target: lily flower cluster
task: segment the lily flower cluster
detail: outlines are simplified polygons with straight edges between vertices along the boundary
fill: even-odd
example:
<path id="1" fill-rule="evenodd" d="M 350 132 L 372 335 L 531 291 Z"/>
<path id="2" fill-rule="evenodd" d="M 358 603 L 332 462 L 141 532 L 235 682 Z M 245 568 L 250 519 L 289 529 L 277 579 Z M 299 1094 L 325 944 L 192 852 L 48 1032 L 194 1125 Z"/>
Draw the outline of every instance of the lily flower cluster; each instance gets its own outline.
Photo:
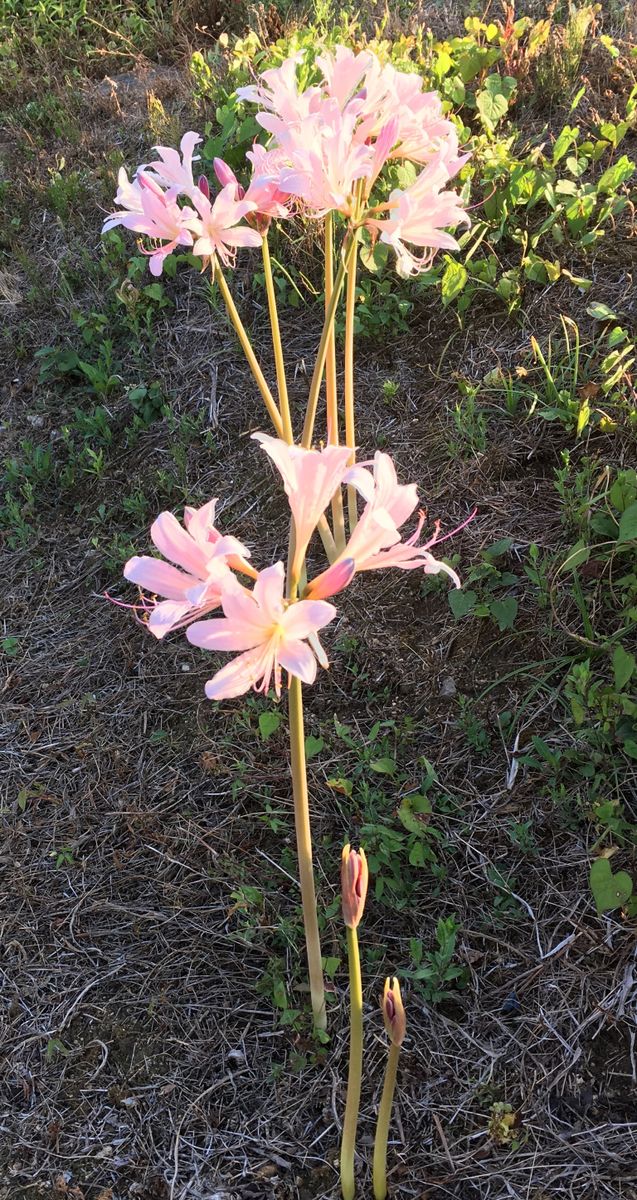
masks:
<path id="1" fill-rule="evenodd" d="M 404 541 L 399 530 L 418 506 L 416 484 L 400 484 L 390 455 L 377 451 L 373 464 L 350 467 L 348 447 L 327 446 L 319 450 L 308 450 L 261 433 L 253 435 L 274 463 L 282 476 L 293 520 L 293 544 L 288 581 L 282 561 L 257 572 L 249 562 L 250 552 L 236 537 L 221 534 L 215 525 L 215 499 L 198 509 L 186 508 L 183 527 L 170 512 L 161 513 L 151 527 L 151 540 L 166 560 L 136 555 L 125 564 L 125 577 L 154 595 L 148 626 L 157 638 L 186 625 L 188 641 L 207 650 L 237 652 L 237 656 L 206 683 L 206 695 L 215 701 L 235 697 L 252 689 L 266 693 L 272 684 L 280 697 L 282 669 L 308 685 L 315 681 L 318 663 L 326 669 L 328 660 L 317 634 L 338 615 L 329 599 L 349 586 L 356 573 L 393 566 L 403 569 L 421 568 L 425 574 L 446 573 L 458 588 L 461 583 L 452 568 L 432 555 L 431 549 L 440 539 L 438 524 L 431 539 L 420 545 L 416 542 L 425 517 L 422 512 L 415 532 Z M 355 487 L 366 502 L 359 521 L 344 549 L 328 569 L 308 582 L 299 595 L 299 584 L 305 556 L 313 533 L 338 488 L 345 483 Z M 201 620 L 204 615 L 221 607 L 224 616 Z M 252 590 L 238 577 L 253 581 Z"/>
<path id="2" fill-rule="evenodd" d="M 270 139 L 266 146 L 256 143 L 248 154 L 252 175 L 245 190 L 227 163 L 215 159 L 214 169 L 222 188 L 213 199 L 207 177 L 193 178 L 193 153 L 202 139 L 194 131 L 184 134 L 180 150 L 158 146 L 159 160 L 138 167 L 132 182 L 122 167 L 115 202 L 119 207 L 104 222 L 104 230 L 120 225 L 150 238 L 150 272 L 160 276 L 166 256 L 181 247 L 208 261 L 232 267 L 238 247 L 258 246 L 272 219 L 284 219 L 298 212 L 316 219 L 337 211 L 355 228 L 363 227 L 395 251 L 399 274 L 410 275 L 426 269 L 437 249 L 455 250 L 459 246 L 449 230 L 469 221 L 458 194 L 446 187 L 470 156 L 460 153 L 455 125 L 444 114 L 438 93 L 424 91 L 422 78 L 382 64 L 373 53 L 339 46 L 316 57 L 317 83 L 300 91 L 297 74 L 302 52 L 287 58 L 279 68 L 264 71 L 259 83 L 238 89 L 239 99 L 259 105 L 256 119 Z M 384 168 L 393 161 L 410 161 L 421 169 L 409 186 L 371 195 Z"/>

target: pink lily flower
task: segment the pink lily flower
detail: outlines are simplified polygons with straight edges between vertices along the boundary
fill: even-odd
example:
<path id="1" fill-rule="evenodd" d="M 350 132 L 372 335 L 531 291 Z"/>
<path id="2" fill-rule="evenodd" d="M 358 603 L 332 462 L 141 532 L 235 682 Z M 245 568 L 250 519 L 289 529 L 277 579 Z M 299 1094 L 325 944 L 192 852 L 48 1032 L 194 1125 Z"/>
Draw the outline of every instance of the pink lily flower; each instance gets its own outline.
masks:
<path id="1" fill-rule="evenodd" d="M 217 178 L 223 187 L 233 184 L 235 188 L 235 200 L 249 200 L 256 208 L 245 216 L 248 224 L 253 225 L 262 233 L 267 231 L 272 218 L 282 219 L 291 215 L 284 202 L 288 199 L 288 194 L 280 190 L 279 179 L 284 159 L 281 151 L 268 151 L 256 142 L 252 150 L 246 153 L 253 166 L 253 173 L 247 191 L 240 183 L 232 169 L 222 159 L 214 158 L 213 165 Z"/>
<path id="2" fill-rule="evenodd" d="M 439 150 L 436 155 L 424 168 L 411 186 L 405 190 L 395 189 L 389 196 L 389 216 L 385 219 L 367 218 L 367 225 L 380 234 L 381 241 L 391 246 L 397 255 L 397 272 L 404 277 L 417 274 L 428 267 L 437 249 L 458 250 L 458 242 L 445 228 L 471 223 L 457 193 L 443 190 L 451 177 L 451 170 L 443 151 Z M 427 251 L 420 258 L 408 249 L 404 242 L 408 242 Z M 462 161 L 454 158 L 453 165 Z"/>
<path id="3" fill-rule="evenodd" d="M 235 537 L 221 534 L 214 525 L 216 499 L 197 509 L 187 506 L 184 512 L 184 529 L 170 512 L 161 513 L 151 527 L 150 533 L 153 543 L 169 562 L 149 556 L 133 556 L 124 566 L 124 577 L 151 593 L 166 598 L 154 603 L 148 624 L 150 630 L 159 640 L 171 631 L 195 620 L 220 605 L 223 586 L 234 569 L 255 578 L 256 573 L 246 560 L 251 554 Z"/>
<path id="4" fill-rule="evenodd" d="M 343 109 L 373 63 L 373 55 L 365 50 L 357 53 L 342 45 L 336 45 L 333 54 L 326 51 L 316 57 L 316 65 L 323 71 L 325 94 L 338 102 L 339 106 Z"/>
<path id="5" fill-rule="evenodd" d="M 422 546 L 416 545 L 426 516 L 422 512 L 416 530 L 406 541 L 401 540 L 399 528 L 412 514 L 418 502 L 416 484 L 402 485 L 398 483 L 395 467 L 389 455 L 376 451 L 372 474 L 362 465 L 351 468 L 343 481 L 354 486 L 368 502 L 338 562 L 348 558 L 354 558 L 357 572 L 395 567 L 408 570 L 420 567 L 425 574 L 447 573 L 456 587 L 461 587 L 456 571 L 430 554 L 430 548 L 440 540 L 440 523 L 435 523 L 433 536 Z M 473 514 L 452 533 L 457 532 L 473 518 Z"/>
<path id="6" fill-rule="evenodd" d="M 187 638 L 194 645 L 213 650 L 238 651 L 239 655 L 207 682 L 205 692 L 209 699 L 219 700 L 233 698 L 251 689 L 267 693 L 272 679 L 278 697 L 281 693 L 281 668 L 305 683 L 314 683 L 317 671 L 317 660 L 307 641 L 310 637 L 323 666 L 328 665 L 317 637 L 318 632 L 336 616 L 336 607 L 322 600 L 302 600 L 288 605 L 284 598 L 285 570 L 280 562 L 259 573 L 252 592 L 243 587 L 231 575 L 223 588 L 221 601 L 225 617 L 198 622 L 187 629 Z"/>
<path id="7" fill-rule="evenodd" d="M 258 104 L 268 111 L 259 113 L 256 119 L 262 126 L 270 131 L 270 114 L 275 114 L 284 123 L 291 124 L 301 121 L 309 114 L 320 100 L 320 89 L 312 87 L 302 92 L 298 91 L 297 66 L 304 56 L 301 51 L 289 57 L 277 68 L 267 70 L 261 75 L 259 84 L 245 86 L 237 89 L 236 95 L 242 100 Z"/>
<path id="8" fill-rule="evenodd" d="M 298 577 L 310 540 L 319 520 L 343 480 L 350 452 L 348 448 L 329 445 L 319 450 L 309 450 L 262 433 L 254 433 L 253 436 L 273 461 L 281 474 L 294 520 L 295 550 L 292 571 L 293 576 Z"/>
<path id="9" fill-rule="evenodd" d="M 164 259 L 180 245 L 192 247 L 193 237 L 186 224 L 196 215 L 192 209 L 180 207 L 170 193 L 164 193 L 156 182 L 142 171 L 135 177 L 139 187 L 140 210 L 111 213 L 103 225 L 103 233 L 118 225 L 148 236 L 161 244 L 150 249 L 141 248 L 143 253 L 149 256 L 150 271 L 155 277 L 162 274 Z M 136 203 L 136 196 L 128 193 L 126 199 Z"/>
<path id="10" fill-rule="evenodd" d="M 354 132 L 357 118 L 354 113 L 342 112 L 334 100 L 326 100 L 319 111 L 310 116 L 301 126 L 279 129 L 277 136 L 282 147 L 289 155 L 291 166 L 281 171 L 281 187 L 286 191 L 299 197 L 312 216 L 319 217 L 330 211 L 338 211 L 347 216 L 351 214 L 353 186 L 355 181 L 370 174 L 374 157 L 373 147 L 354 142 Z"/>
<path id="11" fill-rule="evenodd" d="M 154 177 L 161 186 L 171 189 L 175 195 L 184 194 L 190 196 L 197 186 L 193 177 L 193 152 L 196 145 L 203 141 L 202 137 L 193 130 L 185 133 L 181 140 L 180 147 L 180 152 L 171 147 L 157 146 L 153 147 L 161 157 L 157 160 L 145 165 L 142 169 L 146 171 L 152 171 Z M 198 154 L 194 161 L 198 161 Z"/>
<path id="12" fill-rule="evenodd" d="M 237 228 L 239 221 L 256 210 L 254 202 L 246 199 L 236 200 L 236 183 L 229 182 L 218 194 L 213 203 L 200 191 L 193 192 L 192 200 L 200 217 L 194 215 L 187 225 L 196 236 L 193 251 L 195 255 L 207 258 L 219 257 L 224 266 L 232 266 L 235 260 L 237 247 L 252 247 L 261 245 L 261 235 L 257 230 L 245 227 Z"/>

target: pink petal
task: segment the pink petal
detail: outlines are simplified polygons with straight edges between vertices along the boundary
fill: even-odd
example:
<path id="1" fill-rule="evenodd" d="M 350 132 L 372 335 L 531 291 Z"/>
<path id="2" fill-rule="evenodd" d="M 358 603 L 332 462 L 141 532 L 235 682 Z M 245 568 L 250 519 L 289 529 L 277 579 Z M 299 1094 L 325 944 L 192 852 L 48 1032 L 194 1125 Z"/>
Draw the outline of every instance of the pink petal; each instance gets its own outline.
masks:
<path id="1" fill-rule="evenodd" d="M 429 575 L 443 573 L 447 574 L 457 588 L 461 588 L 461 582 L 456 572 L 448 565 L 436 559 L 428 553 L 424 555 L 425 560 L 424 573 Z"/>
<path id="2" fill-rule="evenodd" d="M 325 571 L 310 582 L 305 589 L 305 599 L 312 600 L 323 600 L 338 593 L 347 587 L 355 574 L 356 565 L 354 558 L 344 558 L 335 562 Z"/>
<path id="3" fill-rule="evenodd" d="M 191 576 L 183 573 L 172 566 L 158 559 L 146 556 L 135 556 L 126 563 L 123 571 L 125 578 L 152 593 L 165 597 L 170 600 L 184 600 L 187 589 L 192 586 L 193 580 Z"/>
<path id="4" fill-rule="evenodd" d="M 230 662 L 206 683 L 205 690 L 206 695 L 209 699 L 216 700 L 230 699 L 243 694 L 252 688 L 263 672 L 263 659 L 260 653 L 253 651 L 248 651 Z"/>
<path id="5" fill-rule="evenodd" d="M 285 570 L 282 562 L 278 562 L 272 566 L 261 571 L 254 586 L 253 594 L 264 614 L 264 619 L 268 619 L 273 623 L 278 621 L 283 611 L 283 595 L 285 576 Z"/>
<path id="6" fill-rule="evenodd" d="M 148 624 L 149 631 L 160 640 L 171 631 L 182 626 L 185 618 L 194 611 L 190 601 L 180 602 L 166 600 L 157 604 L 150 616 Z"/>
<path id="7" fill-rule="evenodd" d="M 292 605 L 286 610 L 281 623 L 284 630 L 284 644 L 287 644 L 288 639 L 301 639 L 321 629 L 334 619 L 337 613 L 336 606 L 321 600 L 302 600 Z"/>
<path id="8" fill-rule="evenodd" d="M 171 512 L 163 512 L 156 519 L 151 527 L 150 533 L 153 543 L 164 557 L 182 567 L 198 578 L 204 578 L 206 574 L 207 558 L 193 539 L 179 523 Z"/>
<path id="9" fill-rule="evenodd" d="M 279 662 L 289 673 L 297 677 L 307 684 L 312 684 L 316 678 L 317 670 L 316 660 L 309 647 L 304 641 L 290 640 L 281 645 L 278 656 Z"/>
<path id="10" fill-rule="evenodd" d="M 265 632 L 273 624 L 270 616 L 262 611 L 254 595 L 241 585 L 231 574 L 224 585 L 222 600 L 224 614 L 228 619 L 260 632 L 261 641 L 265 636 Z"/>
<path id="11" fill-rule="evenodd" d="M 243 227 L 224 230 L 221 236 L 223 241 L 228 245 L 240 247 L 254 247 L 262 245 L 262 235 L 256 230 Z"/>
<path id="12" fill-rule="evenodd" d="M 262 631 L 247 626 L 243 623 L 231 621 L 225 618 L 214 618 L 209 620 L 195 622 L 188 629 L 186 635 L 191 644 L 209 650 L 237 652 L 251 650 L 264 643 Z"/>

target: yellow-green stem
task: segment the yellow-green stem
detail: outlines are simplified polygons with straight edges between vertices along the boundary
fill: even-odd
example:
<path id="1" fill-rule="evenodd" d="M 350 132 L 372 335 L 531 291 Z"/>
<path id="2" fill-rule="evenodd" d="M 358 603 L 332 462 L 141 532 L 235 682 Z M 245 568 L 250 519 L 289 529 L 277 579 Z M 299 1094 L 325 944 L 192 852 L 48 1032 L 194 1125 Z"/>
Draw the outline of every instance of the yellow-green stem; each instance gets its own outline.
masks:
<path id="1" fill-rule="evenodd" d="M 262 252 L 264 268 L 265 282 L 269 313 L 276 372 L 279 403 L 284 439 L 290 444 L 294 441 L 290 411 L 284 359 L 279 324 L 275 290 L 267 234 L 262 238 Z"/>
<path id="2" fill-rule="evenodd" d="M 326 398 L 327 420 L 327 439 L 329 444 L 339 445 L 338 403 L 336 361 L 336 348 L 333 324 L 328 339 L 326 363 Z M 334 285 L 333 274 L 333 212 L 328 212 L 325 219 L 325 309 L 327 313 Z M 345 549 L 346 539 L 342 491 L 340 485 L 331 502 L 332 521 L 336 551 L 340 553 Z"/>
<path id="3" fill-rule="evenodd" d="M 310 983 L 312 1009 L 315 1029 L 324 1031 L 327 1025 L 323 973 L 313 869 L 306 765 L 303 712 L 302 683 L 297 677 L 291 675 L 289 693 L 289 720 L 295 823 L 300 883 Z"/>
<path id="4" fill-rule="evenodd" d="M 355 422 L 354 399 L 354 327 L 357 262 L 357 245 L 354 254 L 350 257 L 347 274 L 345 328 L 344 359 L 344 393 L 345 439 L 347 447 L 351 450 L 349 461 L 352 465 L 355 461 Z M 350 485 L 347 489 L 348 513 L 350 536 L 353 532 L 358 521 L 357 494 L 355 488 Z"/>
<path id="5" fill-rule="evenodd" d="M 353 230 L 345 244 L 342 257 L 334 283 L 334 287 L 327 310 L 312 377 L 302 437 L 302 445 L 307 449 L 311 445 L 321 384 L 326 360 L 328 341 L 334 322 L 335 313 L 342 289 L 346 273 L 352 254 L 356 249 L 358 238 L 358 230 Z"/>
<path id="6" fill-rule="evenodd" d="M 388 1136 L 395 1088 L 400 1047 L 392 1043 L 389 1052 L 381 1101 L 378 1114 L 373 1159 L 373 1188 L 374 1200 L 385 1200 L 387 1193 L 386 1168 Z"/>
<path id="7" fill-rule="evenodd" d="M 266 407 L 271 420 L 279 437 L 283 436 L 283 422 L 275 401 L 269 388 L 267 382 L 259 365 L 225 279 L 217 263 L 213 275 L 218 285 L 230 318 Z"/>
<path id="8" fill-rule="evenodd" d="M 355 1193 L 355 1183 L 354 1164 L 356 1135 L 361 1093 L 363 1049 L 363 1006 L 362 985 L 357 930 L 347 927 L 347 942 L 349 969 L 350 1003 L 350 1042 L 347 1093 L 341 1148 L 340 1164 L 341 1187 L 343 1200 L 353 1200 Z"/>

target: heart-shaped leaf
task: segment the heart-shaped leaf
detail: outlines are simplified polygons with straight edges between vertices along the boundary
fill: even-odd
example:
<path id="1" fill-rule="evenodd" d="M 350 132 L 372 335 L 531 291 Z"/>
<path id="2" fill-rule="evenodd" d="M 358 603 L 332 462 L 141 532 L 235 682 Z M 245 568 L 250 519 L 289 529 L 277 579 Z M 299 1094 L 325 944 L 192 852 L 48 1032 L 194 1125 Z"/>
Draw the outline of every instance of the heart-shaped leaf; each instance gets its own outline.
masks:
<path id="1" fill-rule="evenodd" d="M 589 879 L 590 885 L 599 915 L 623 906 L 631 897 L 633 890 L 633 882 L 629 874 L 623 870 L 613 874 L 609 860 L 601 857 L 592 864 Z"/>

